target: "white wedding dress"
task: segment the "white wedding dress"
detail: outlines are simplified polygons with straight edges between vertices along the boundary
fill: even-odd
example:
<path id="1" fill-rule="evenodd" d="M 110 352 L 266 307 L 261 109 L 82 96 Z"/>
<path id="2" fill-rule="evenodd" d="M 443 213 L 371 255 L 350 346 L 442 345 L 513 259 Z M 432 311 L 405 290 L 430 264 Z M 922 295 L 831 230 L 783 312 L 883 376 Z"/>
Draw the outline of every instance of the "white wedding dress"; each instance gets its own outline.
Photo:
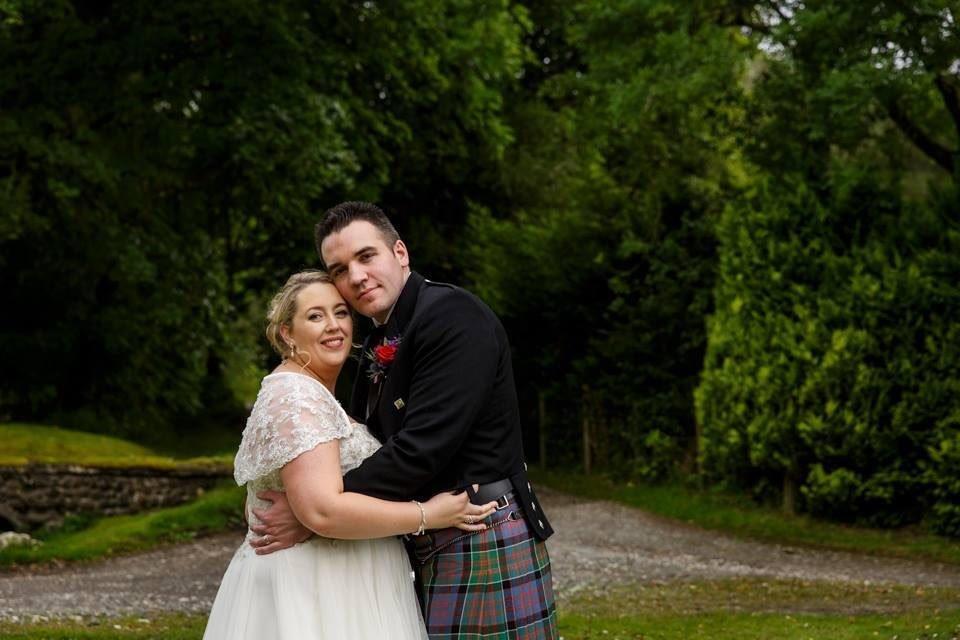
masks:
<path id="1" fill-rule="evenodd" d="M 253 534 L 250 530 L 226 569 L 206 627 L 204 640 L 363 640 L 370 639 L 421 640 L 427 638 L 416 600 L 409 560 L 400 540 L 395 537 L 367 540 L 336 540 L 314 537 L 291 548 L 258 557 L 248 543 Z M 276 372 L 265 377 L 245 429 L 236 459 L 234 474 L 239 485 L 247 484 L 247 522 L 257 522 L 250 509 L 268 506 L 256 497 L 258 490 L 283 488 L 279 471 L 288 462 L 321 443 L 339 440 L 342 474 L 354 468 L 381 446 L 363 425 L 352 423 L 330 392 L 315 379 L 293 372 Z"/>

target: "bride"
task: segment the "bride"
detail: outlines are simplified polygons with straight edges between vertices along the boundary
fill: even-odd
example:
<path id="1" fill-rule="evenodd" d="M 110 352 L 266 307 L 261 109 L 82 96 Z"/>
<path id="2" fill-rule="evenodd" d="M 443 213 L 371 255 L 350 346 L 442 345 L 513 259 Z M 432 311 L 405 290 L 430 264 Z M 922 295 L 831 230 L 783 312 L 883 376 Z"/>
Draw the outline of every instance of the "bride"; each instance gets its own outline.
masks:
<path id="1" fill-rule="evenodd" d="M 263 380 L 235 459 L 235 481 L 247 487 L 247 521 L 258 523 L 252 509 L 267 506 L 255 496 L 260 490 L 284 490 L 297 519 L 318 535 L 288 549 L 267 555 L 257 555 L 248 543 L 253 534 L 250 530 L 225 572 L 207 624 L 204 639 L 292 639 L 303 640 L 392 638 L 401 640 L 426 638 L 416 599 L 409 561 L 398 535 L 454 526 L 470 532 L 486 528 L 480 521 L 494 510 L 495 503 L 479 506 L 469 504 L 467 494 L 440 494 L 425 502 L 391 502 L 343 491 L 342 474 L 356 467 L 381 446 L 363 425 L 351 421 L 333 396 L 336 380 L 351 348 L 352 318 L 348 307 L 324 271 L 305 271 L 292 275 L 271 303 L 266 337 L 285 360 Z"/>

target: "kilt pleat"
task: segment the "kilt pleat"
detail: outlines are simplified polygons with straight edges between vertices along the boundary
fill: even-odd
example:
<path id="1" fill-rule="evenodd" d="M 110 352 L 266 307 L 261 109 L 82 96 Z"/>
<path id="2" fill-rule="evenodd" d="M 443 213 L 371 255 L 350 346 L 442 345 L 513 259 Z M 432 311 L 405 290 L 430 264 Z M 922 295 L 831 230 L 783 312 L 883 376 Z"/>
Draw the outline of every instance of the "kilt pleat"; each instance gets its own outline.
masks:
<path id="1" fill-rule="evenodd" d="M 556 606 L 552 587 L 551 566 L 545 543 L 535 538 L 519 507 L 513 506 L 488 518 L 488 530 L 470 534 L 451 528 L 419 537 L 414 542 L 414 555 L 424 590 L 425 618 L 428 634 L 432 640 L 555 640 L 558 636 L 556 622 Z"/>

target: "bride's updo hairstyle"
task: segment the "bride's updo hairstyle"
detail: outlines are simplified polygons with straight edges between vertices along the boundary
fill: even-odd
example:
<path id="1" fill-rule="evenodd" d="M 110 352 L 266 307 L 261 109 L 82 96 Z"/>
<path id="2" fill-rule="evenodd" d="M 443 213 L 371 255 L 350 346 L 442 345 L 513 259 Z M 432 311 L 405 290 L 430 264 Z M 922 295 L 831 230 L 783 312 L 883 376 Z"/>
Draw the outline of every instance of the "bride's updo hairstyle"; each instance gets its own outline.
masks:
<path id="1" fill-rule="evenodd" d="M 267 315 L 266 337 L 277 353 L 284 358 L 292 357 L 292 350 L 283 338 L 280 332 L 281 327 L 292 328 L 292 320 L 297 310 L 296 306 L 298 293 L 307 286 L 316 283 L 334 284 L 327 272 L 320 270 L 304 270 L 290 276 L 284 285 L 275 295 L 271 301 Z"/>

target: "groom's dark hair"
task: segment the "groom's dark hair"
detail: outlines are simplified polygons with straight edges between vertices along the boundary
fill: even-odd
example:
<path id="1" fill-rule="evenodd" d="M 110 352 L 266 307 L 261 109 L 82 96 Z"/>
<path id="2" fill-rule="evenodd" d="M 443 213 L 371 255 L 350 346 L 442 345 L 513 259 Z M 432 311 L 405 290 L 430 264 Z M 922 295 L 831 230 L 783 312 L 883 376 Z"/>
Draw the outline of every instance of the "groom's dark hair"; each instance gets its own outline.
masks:
<path id="1" fill-rule="evenodd" d="M 391 249 L 400 237 L 393 225 L 381 209 L 372 203 L 357 201 L 349 201 L 338 204 L 327 210 L 320 222 L 315 225 L 315 242 L 317 251 L 323 264 L 323 259 L 321 248 L 323 240 L 330 235 L 340 231 L 353 222 L 358 221 L 365 221 L 370 223 L 378 229 L 387 247 Z"/>

